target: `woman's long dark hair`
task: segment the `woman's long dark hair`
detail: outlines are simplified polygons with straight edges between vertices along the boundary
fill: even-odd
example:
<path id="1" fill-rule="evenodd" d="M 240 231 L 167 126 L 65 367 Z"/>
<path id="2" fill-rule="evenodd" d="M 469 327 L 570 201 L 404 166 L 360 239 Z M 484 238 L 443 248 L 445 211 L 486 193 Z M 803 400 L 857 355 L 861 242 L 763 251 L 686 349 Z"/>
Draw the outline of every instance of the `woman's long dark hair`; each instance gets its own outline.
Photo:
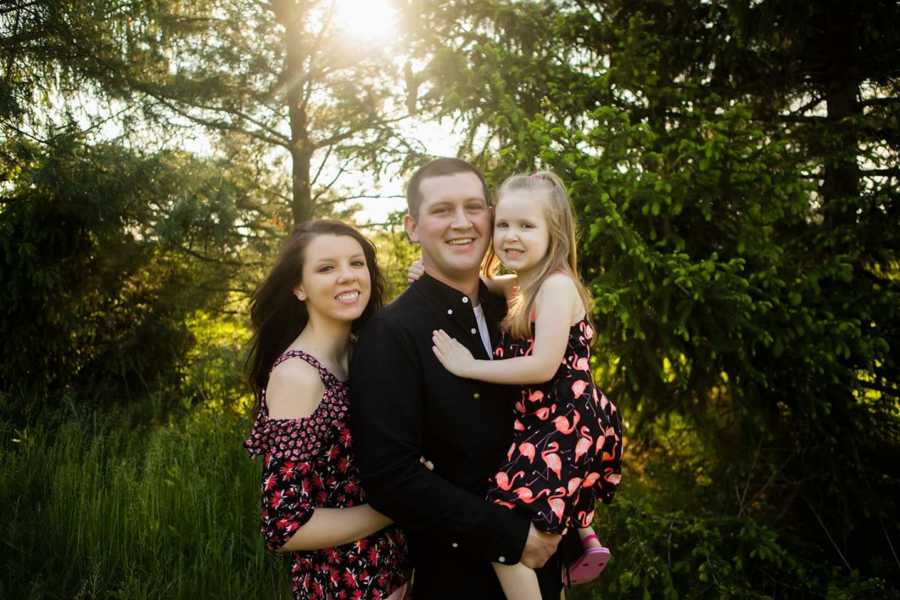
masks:
<path id="1" fill-rule="evenodd" d="M 269 373 L 275 361 L 301 333 L 309 319 L 306 304 L 298 300 L 294 294 L 295 288 L 301 283 L 306 249 L 310 242 L 319 235 L 347 236 L 356 240 L 363 249 L 371 281 L 371 296 L 361 316 L 353 322 L 351 330 L 355 333 L 383 304 L 384 281 L 377 264 L 375 246 L 354 227 L 336 220 L 315 220 L 297 226 L 283 244 L 276 263 L 252 296 L 250 313 L 254 335 L 251 341 L 246 363 L 249 384 L 254 393 L 258 410 L 261 396 L 268 384 Z"/>

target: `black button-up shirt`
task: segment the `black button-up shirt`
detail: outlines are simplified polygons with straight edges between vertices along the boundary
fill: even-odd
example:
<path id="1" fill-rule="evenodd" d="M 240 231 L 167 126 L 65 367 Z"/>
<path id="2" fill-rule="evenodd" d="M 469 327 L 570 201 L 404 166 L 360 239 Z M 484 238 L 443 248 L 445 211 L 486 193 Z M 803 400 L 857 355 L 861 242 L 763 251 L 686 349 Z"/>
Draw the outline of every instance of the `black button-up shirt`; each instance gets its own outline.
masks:
<path id="1" fill-rule="evenodd" d="M 528 516 L 487 502 L 484 498 L 489 476 L 501 465 L 512 439 L 512 388 L 455 377 L 438 362 L 432 351 L 432 330 L 441 328 L 465 345 L 476 358 L 487 359 L 469 297 L 426 274 L 367 324 L 355 351 L 351 368 L 351 428 L 363 486 L 371 505 L 396 521 L 407 532 L 416 573 L 416 595 L 425 598 L 504 598 L 489 562 L 518 563 L 530 528 Z M 506 310 L 505 300 L 491 295 L 481 283 L 478 297 L 493 341 L 498 340 L 498 325 Z M 558 564 L 553 575 L 549 566 L 538 573 L 546 597 L 559 596 Z M 434 463 L 434 472 L 427 470 L 418 460 L 423 456 Z"/>

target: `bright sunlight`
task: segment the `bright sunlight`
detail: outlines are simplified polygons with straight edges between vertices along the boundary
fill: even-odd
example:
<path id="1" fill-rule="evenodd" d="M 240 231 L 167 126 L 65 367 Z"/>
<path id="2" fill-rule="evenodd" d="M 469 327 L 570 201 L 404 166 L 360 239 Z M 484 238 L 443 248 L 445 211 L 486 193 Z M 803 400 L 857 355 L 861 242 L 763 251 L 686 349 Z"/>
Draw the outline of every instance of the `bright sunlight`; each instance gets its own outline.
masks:
<path id="1" fill-rule="evenodd" d="M 388 0 L 337 0 L 335 14 L 336 25 L 346 33 L 355 37 L 375 41 L 386 41 L 395 33 L 397 22 L 397 15 L 395 9 Z"/>

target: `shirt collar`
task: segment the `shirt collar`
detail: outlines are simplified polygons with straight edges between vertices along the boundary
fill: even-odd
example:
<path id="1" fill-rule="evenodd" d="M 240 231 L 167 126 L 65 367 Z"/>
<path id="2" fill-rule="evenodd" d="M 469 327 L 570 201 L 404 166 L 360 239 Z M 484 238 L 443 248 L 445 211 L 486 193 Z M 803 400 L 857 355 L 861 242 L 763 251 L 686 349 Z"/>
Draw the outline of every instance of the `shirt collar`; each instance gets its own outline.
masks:
<path id="1" fill-rule="evenodd" d="M 467 295 L 425 273 L 412 285 L 436 304 L 442 307 L 465 309 L 472 309 L 471 302 Z M 497 303 L 498 298 L 490 293 L 484 282 L 479 280 L 478 301 L 487 315 L 491 315 L 491 310 Z"/>

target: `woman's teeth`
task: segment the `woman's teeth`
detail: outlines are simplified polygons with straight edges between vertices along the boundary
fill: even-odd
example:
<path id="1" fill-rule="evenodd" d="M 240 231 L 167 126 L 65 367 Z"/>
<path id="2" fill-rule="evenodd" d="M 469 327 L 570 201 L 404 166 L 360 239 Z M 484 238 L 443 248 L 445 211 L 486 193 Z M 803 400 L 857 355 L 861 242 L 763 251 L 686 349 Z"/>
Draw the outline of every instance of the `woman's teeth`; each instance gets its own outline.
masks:
<path id="1" fill-rule="evenodd" d="M 337 296 L 337 300 L 342 303 L 352 303 L 356 301 L 359 297 L 360 294 L 357 290 L 352 292 L 346 292 L 341 294 Z"/>

